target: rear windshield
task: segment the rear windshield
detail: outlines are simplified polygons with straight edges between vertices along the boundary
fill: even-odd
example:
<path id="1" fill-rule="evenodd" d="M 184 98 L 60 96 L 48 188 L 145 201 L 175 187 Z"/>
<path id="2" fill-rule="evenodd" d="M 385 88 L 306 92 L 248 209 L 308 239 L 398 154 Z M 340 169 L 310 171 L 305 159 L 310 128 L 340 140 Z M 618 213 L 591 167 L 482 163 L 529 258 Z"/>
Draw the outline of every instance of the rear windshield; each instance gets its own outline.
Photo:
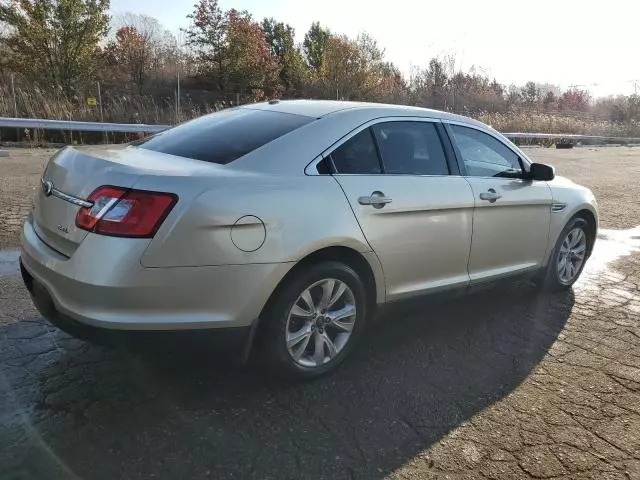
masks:
<path id="1" fill-rule="evenodd" d="M 195 119 L 135 143 L 138 147 L 159 152 L 219 164 L 227 164 L 272 141 L 314 120 L 313 118 L 299 115 L 244 108 L 221 111 Z"/>

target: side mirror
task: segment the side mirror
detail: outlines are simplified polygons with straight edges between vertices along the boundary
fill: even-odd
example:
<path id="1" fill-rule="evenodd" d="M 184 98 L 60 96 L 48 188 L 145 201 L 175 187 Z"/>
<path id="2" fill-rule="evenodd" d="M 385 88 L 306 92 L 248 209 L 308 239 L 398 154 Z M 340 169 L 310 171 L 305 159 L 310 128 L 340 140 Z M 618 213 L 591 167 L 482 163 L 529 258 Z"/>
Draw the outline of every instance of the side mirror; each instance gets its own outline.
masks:
<path id="1" fill-rule="evenodd" d="M 555 177 L 555 168 L 549 165 L 540 163 L 533 163 L 530 167 L 529 178 L 533 180 L 542 181 L 552 181 Z"/>

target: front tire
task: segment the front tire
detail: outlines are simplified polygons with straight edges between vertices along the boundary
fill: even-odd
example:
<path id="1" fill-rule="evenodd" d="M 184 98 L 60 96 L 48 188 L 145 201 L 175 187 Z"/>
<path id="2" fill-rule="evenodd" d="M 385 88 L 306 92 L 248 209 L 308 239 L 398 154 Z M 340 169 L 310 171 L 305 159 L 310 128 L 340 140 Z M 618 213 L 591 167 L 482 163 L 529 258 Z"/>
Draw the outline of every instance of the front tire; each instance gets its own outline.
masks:
<path id="1" fill-rule="evenodd" d="M 265 324 L 260 347 L 270 369 L 276 374 L 291 378 L 314 379 L 335 370 L 349 355 L 363 331 L 367 315 L 366 291 L 363 280 L 354 269 L 340 262 L 327 261 L 301 268 L 278 289 L 273 300 L 265 311 Z"/>
<path id="2" fill-rule="evenodd" d="M 576 217 L 570 220 L 559 236 L 550 259 L 540 283 L 545 290 L 554 291 L 567 290 L 578 280 L 584 267 L 594 239 L 590 233 L 589 224 L 584 218 Z"/>

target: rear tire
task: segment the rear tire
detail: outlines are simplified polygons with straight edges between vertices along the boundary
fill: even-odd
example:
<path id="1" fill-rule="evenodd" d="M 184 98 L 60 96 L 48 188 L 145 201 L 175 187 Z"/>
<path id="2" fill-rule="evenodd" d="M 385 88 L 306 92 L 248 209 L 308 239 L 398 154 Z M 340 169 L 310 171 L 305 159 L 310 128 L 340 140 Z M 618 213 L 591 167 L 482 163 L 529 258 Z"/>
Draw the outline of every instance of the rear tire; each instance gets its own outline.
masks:
<path id="1" fill-rule="evenodd" d="M 325 261 L 320 263 L 301 268 L 278 289 L 264 312 L 264 324 L 259 341 L 259 348 L 268 368 L 277 375 L 297 379 L 312 379 L 325 375 L 334 370 L 342 363 L 353 349 L 364 329 L 367 316 L 367 293 L 362 279 L 354 269 L 340 262 Z"/>
<path id="2" fill-rule="evenodd" d="M 594 240 L 590 233 L 589 224 L 583 217 L 574 217 L 569 221 L 560 234 L 546 268 L 541 275 L 535 282 L 543 289 L 549 291 L 558 291 L 570 289 L 579 278 L 585 265 Z"/>

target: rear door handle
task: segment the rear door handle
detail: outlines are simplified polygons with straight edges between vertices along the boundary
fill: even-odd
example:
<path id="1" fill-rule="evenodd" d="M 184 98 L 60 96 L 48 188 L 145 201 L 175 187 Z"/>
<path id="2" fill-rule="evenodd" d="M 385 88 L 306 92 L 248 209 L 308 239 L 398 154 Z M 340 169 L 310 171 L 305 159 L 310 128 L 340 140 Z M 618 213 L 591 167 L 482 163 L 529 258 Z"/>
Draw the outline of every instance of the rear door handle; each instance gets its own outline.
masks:
<path id="1" fill-rule="evenodd" d="M 498 199 L 502 198 L 502 195 L 497 193 L 493 188 L 491 188 L 486 192 L 480 193 L 479 197 L 481 200 L 490 201 L 488 202 L 493 203 Z"/>
<path id="2" fill-rule="evenodd" d="M 391 198 L 385 196 L 383 192 L 378 191 L 374 191 L 371 195 L 367 196 L 362 196 L 358 198 L 358 203 L 362 205 L 370 205 L 378 209 L 383 208 L 387 204 L 392 202 Z"/>

